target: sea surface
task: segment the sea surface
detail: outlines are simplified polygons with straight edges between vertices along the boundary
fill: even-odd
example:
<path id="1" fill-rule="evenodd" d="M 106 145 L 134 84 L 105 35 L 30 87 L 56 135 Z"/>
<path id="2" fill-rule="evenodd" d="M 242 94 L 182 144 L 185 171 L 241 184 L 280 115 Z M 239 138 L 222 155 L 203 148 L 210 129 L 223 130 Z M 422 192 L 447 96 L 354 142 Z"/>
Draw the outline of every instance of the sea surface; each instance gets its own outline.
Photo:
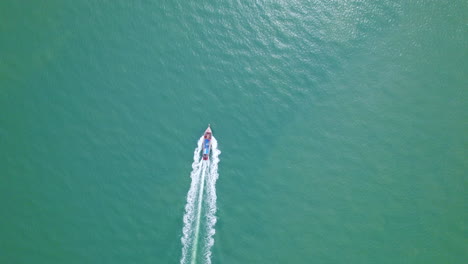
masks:
<path id="1" fill-rule="evenodd" d="M 216 187 L 218 210 L 211 261 L 216 264 L 331 264 L 468 263 L 467 193 L 468 181 L 468 2 L 463 0 L 443 1 L 341 0 L 241 1 L 225 0 L 68 1 L 0 0 L 0 264 L 25 264 L 180 263 L 183 217 L 196 143 L 210 122 L 221 152 Z"/>

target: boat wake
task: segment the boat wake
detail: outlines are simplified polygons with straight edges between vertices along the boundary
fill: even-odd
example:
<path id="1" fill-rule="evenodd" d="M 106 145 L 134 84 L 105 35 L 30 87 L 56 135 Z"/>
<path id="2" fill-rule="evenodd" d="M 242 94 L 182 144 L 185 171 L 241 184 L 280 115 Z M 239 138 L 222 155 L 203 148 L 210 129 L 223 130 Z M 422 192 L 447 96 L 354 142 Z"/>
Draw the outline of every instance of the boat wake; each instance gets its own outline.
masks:
<path id="1" fill-rule="evenodd" d="M 198 145 L 194 152 L 192 167 L 190 188 L 187 194 L 187 202 L 185 206 L 185 213 L 183 219 L 184 225 L 182 239 L 182 256 L 180 262 L 182 264 L 195 264 L 198 260 L 202 263 L 211 264 L 211 248 L 214 244 L 213 234 L 215 234 L 216 212 L 217 209 L 216 204 L 216 183 L 218 176 L 218 171 L 219 155 L 221 152 L 218 148 L 216 139 L 212 136 L 211 149 L 211 158 L 208 160 L 203 160 L 201 154 L 204 137 L 201 137 L 198 141 Z M 200 249 L 202 254 L 198 255 Z M 199 242 L 201 236 L 203 240 Z"/>

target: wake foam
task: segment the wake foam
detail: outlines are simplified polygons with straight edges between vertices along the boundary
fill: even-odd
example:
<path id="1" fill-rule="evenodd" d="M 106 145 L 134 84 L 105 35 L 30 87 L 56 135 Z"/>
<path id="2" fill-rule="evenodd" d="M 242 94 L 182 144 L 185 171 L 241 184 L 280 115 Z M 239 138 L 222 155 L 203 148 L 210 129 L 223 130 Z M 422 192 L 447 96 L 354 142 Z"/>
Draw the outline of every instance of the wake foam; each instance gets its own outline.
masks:
<path id="1" fill-rule="evenodd" d="M 192 167 L 191 178 L 191 185 L 189 190 L 187 194 L 187 201 L 185 207 L 185 213 L 183 219 L 184 225 L 182 230 L 183 234 L 181 240 L 183 246 L 182 249 L 182 255 L 180 263 L 182 264 L 186 263 L 187 256 L 190 248 L 193 242 L 190 238 L 193 229 L 193 225 L 195 213 L 196 196 L 200 180 L 201 168 L 202 161 L 200 155 L 202 149 L 203 137 L 201 137 L 198 141 L 197 147 L 194 152 Z"/>
<path id="2" fill-rule="evenodd" d="M 204 239 L 205 243 L 203 251 L 204 259 L 206 264 L 211 264 L 211 248 L 214 244 L 214 239 L 215 229 L 214 227 L 217 221 L 216 214 L 217 209 L 216 204 L 217 197 L 216 192 L 216 182 L 218 178 L 218 170 L 219 156 L 222 152 L 218 148 L 217 142 L 214 137 L 212 140 L 212 155 L 210 167 L 207 177 L 206 198 L 206 214 L 205 216 L 206 234 Z"/>
<path id="3" fill-rule="evenodd" d="M 204 139 L 202 136 L 198 141 L 198 145 L 194 152 L 192 167 L 190 188 L 187 194 L 187 202 L 185 206 L 185 213 L 183 219 L 184 224 L 183 233 L 181 240 L 182 244 L 182 256 L 180 262 L 182 264 L 190 263 L 195 264 L 197 259 L 197 255 L 198 249 L 200 228 L 202 220 L 205 221 L 204 226 L 205 233 L 202 242 L 202 251 L 204 263 L 211 264 L 211 248 L 214 244 L 213 234 L 215 234 L 216 214 L 216 181 L 218 177 L 218 170 L 219 156 L 221 152 L 218 148 L 217 140 L 212 136 L 211 149 L 211 159 L 206 161 L 202 160 L 201 156 L 202 144 Z M 206 190 L 203 189 L 206 184 Z"/>

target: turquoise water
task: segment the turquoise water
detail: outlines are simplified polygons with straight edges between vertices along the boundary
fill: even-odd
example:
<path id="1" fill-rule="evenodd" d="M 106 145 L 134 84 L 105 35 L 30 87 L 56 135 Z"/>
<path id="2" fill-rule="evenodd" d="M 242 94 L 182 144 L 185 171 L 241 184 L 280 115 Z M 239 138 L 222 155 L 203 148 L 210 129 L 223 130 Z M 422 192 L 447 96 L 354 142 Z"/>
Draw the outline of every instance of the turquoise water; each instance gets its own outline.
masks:
<path id="1" fill-rule="evenodd" d="M 127 1 L 6 1 L 0 3 L 0 191 L 0 263 L 180 263 L 184 207 L 190 179 L 193 150 L 209 122 L 222 152 L 216 189 L 218 210 L 212 263 L 467 263 L 468 257 L 466 194 L 468 164 L 466 158 L 467 137 L 468 37 L 466 1 Z"/>

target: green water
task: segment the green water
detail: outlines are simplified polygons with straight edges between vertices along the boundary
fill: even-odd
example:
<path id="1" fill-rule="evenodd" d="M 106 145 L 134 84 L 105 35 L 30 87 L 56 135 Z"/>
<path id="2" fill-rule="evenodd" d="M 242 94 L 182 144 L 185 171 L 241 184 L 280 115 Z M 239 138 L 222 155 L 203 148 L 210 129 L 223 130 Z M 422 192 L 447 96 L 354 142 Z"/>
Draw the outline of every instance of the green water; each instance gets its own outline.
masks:
<path id="1" fill-rule="evenodd" d="M 468 5 L 466 1 L 136 1 L 5 1 L 0 3 L 0 264 L 35 263 L 180 263 L 182 223 L 194 148 L 207 123 L 211 123 L 221 151 L 217 189 L 218 217 L 212 263 L 373 263 L 468 263 L 466 190 L 468 130 L 467 88 L 468 84 Z"/>

